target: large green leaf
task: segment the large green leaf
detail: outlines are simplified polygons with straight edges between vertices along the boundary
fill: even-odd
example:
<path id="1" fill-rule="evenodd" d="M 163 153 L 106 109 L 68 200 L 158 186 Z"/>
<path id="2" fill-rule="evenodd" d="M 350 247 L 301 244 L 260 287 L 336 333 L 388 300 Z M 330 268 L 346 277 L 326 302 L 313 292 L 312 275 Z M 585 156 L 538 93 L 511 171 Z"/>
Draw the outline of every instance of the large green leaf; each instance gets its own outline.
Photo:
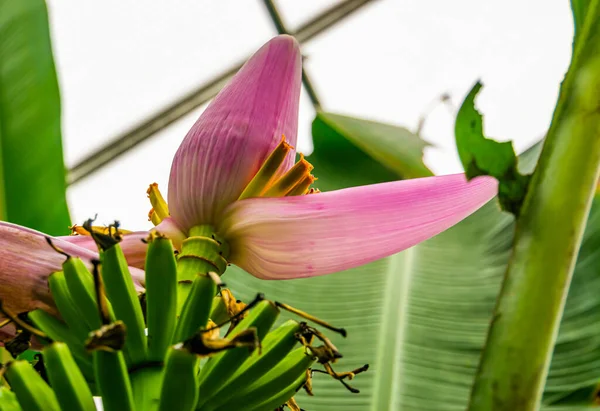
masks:
<path id="1" fill-rule="evenodd" d="M 333 141 L 341 142 L 345 146 L 351 144 L 373 158 L 382 166 L 404 178 L 414 178 L 434 175 L 423 163 L 423 151 L 429 144 L 406 128 L 331 113 L 319 112 L 313 122 L 312 132 L 316 142 L 320 140 L 327 140 L 330 148 L 337 149 Z"/>
<path id="2" fill-rule="evenodd" d="M 285 281 L 260 281 L 232 266 L 223 279 L 243 298 L 249 299 L 257 291 L 264 291 L 267 296 L 296 306 L 348 330 L 348 339 L 333 335 L 333 340 L 345 356 L 335 368 L 347 370 L 369 362 L 371 369 L 350 382 L 362 392 L 351 395 L 339 383 L 321 374 L 314 374 L 314 397 L 298 396 L 301 407 L 311 410 L 401 410 L 405 411 L 464 410 L 509 255 L 513 234 L 513 217 L 500 211 L 495 202 L 490 202 L 476 213 L 451 229 L 409 250 L 379 261 L 344 272 L 316 278 Z M 546 392 L 548 398 L 562 396 L 578 388 L 588 386 L 600 377 L 600 265 L 600 200 L 592 211 L 567 305 Z M 354 185 L 351 176 L 360 174 L 359 183 L 378 182 L 377 164 L 359 151 L 344 150 L 347 155 L 342 161 L 327 141 L 316 141 L 311 161 L 316 165 L 321 189 L 329 190 Z M 522 161 L 525 172 L 531 169 L 539 151 L 537 146 Z M 319 166 L 335 163 L 329 170 Z M 571 407 L 551 409 L 576 410 Z"/>
<path id="3" fill-rule="evenodd" d="M 47 10 L 43 0 L 0 0 L 0 219 L 20 224 L 52 234 L 67 233 L 70 222 L 65 193 L 66 187 L 61 138 L 60 101 L 57 79 L 50 41 Z"/>

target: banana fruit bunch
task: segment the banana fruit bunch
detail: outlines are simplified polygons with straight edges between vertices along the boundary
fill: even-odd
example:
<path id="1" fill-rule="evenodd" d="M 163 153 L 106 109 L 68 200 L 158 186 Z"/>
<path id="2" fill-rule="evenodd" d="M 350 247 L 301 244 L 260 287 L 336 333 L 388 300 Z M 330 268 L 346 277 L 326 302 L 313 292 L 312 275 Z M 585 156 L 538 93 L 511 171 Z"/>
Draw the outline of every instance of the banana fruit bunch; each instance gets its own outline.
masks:
<path id="1" fill-rule="evenodd" d="M 337 329 L 292 307 L 267 300 L 261 295 L 247 305 L 235 300 L 215 273 L 197 274 L 193 280 L 186 280 L 183 294 L 176 253 L 170 239 L 155 234 L 147 238 L 146 293 L 138 296 L 121 248 L 114 236 L 97 234 L 95 238 L 100 250 L 100 261 L 94 261 L 90 269 L 80 259 L 64 254 L 63 270 L 50 275 L 49 285 L 61 319 L 40 310 L 30 312 L 26 320 L 2 310 L 25 333 L 32 334 L 45 345 L 42 350 L 43 367 L 34 367 L 25 360 L 10 360 L 1 366 L 0 410 L 89 411 L 96 410 L 94 396 L 101 398 L 104 411 L 153 410 L 247 411 L 300 410 L 292 396 L 302 387 L 312 396 L 311 377 L 313 371 L 327 373 L 353 392 L 358 392 L 344 381 L 365 370 L 367 366 L 350 372 L 336 373 L 331 366 L 341 355 L 333 344 L 320 331 L 303 321 L 288 320 L 272 330 L 282 308 L 345 335 L 344 329 Z M 312 369 L 315 364 L 324 366 L 323 370 Z"/>

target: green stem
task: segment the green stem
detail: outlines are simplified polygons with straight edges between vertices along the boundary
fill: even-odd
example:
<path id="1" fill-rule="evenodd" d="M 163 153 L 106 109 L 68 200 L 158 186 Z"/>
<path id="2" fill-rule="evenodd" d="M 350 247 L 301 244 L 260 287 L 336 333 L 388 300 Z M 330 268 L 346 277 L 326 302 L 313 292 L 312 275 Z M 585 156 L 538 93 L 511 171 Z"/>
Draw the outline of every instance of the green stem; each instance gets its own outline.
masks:
<path id="1" fill-rule="evenodd" d="M 586 23 L 578 37 L 571 65 L 561 89 L 561 93 L 539 162 L 533 177 L 517 222 L 513 254 L 508 267 L 471 396 L 468 411 L 530 411 L 539 409 L 544 386 L 574 266 L 600 170 L 600 50 L 600 37 L 599 0 L 592 0 L 588 5 Z"/>
<path id="2" fill-rule="evenodd" d="M 206 275 L 210 272 L 216 272 L 219 276 L 223 274 L 227 267 L 228 248 L 223 239 L 219 238 L 215 232 L 213 227 L 208 225 L 202 225 L 191 228 L 189 232 L 189 237 L 183 242 L 182 249 L 178 257 L 178 282 L 177 315 L 179 316 L 197 275 Z"/>

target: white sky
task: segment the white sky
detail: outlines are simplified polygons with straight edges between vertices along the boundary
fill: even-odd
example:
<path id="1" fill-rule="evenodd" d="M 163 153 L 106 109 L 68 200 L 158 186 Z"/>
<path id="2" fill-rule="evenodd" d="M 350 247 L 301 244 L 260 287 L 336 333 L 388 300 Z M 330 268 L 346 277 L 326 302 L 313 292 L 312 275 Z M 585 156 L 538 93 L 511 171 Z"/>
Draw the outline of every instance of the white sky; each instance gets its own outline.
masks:
<path id="1" fill-rule="evenodd" d="M 303 46 L 306 67 L 325 110 L 416 128 L 419 117 L 441 93 L 449 92 L 456 106 L 478 78 L 486 84 L 477 105 L 485 115 L 486 134 L 504 140 L 512 139 L 519 151 L 541 138 L 550 121 L 560 83 L 569 61 L 573 27 L 568 0 L 377 0 Z M 69 167 L 116 135 L 254 52 L 276 33 L 261 0 L 119 2 L 114 0 L 97 3 L 68 0 L 49 0 L 54 47 L 62 93 L 65 158 Z M 150 229 L 146 216 L 149 208 L 145 193 L 148 184 L 157 181 L 165 194 L 172 155 L 202 109 L 197 110 L 68 190 L 73 220 L 79 223 L 98 212 L 101 225 L 118 218 L 126 229 Z M 445 106 L 439 106 L 429 116 L 422 135 L 437 147 L 426 150 L 425 161 L 438 174 L 461 171 L 453 141 L 453 116 Z M 277 1 L 288 27 L 293 29 L 339 0 L 281 0 Z M 310 126 L 314 113 L 307 96 L 303 95 L 300 115 L 299 150 L 310 152 Z"/>

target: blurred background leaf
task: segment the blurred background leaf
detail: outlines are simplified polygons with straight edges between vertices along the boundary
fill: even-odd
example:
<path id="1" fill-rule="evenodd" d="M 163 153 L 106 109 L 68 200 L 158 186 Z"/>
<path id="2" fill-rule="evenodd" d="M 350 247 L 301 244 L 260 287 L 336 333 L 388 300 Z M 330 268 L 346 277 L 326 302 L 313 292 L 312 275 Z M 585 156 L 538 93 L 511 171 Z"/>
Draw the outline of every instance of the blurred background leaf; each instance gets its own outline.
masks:
<path id="1" fill-rule="evenodd" d="M 349 370 L 369 362 L 372 368 L 349 383 L 362 391 L 352 395 L 338 382 L 317 373 L 314 378 L 314 397 L 298 394 L 300 405 L 306 409 L 336 408 L 347 410 L 397 410 L 408 411 L 465 409 L 496 299 L 509 256 L 514 228 L 512 216 L 500 211 L 495 199 L 453 228 L 415 247 L 385 259 L 347 271 L 317 278 L 267 282 L 256 279 L 232 265 L 223 278 L 239 297 L 248 300 L 260 289 L 269 298 L 285 302 L 347 329 L 348 339 L 332 335 L 333 341 L 344 355 L 335 370 Z M 597 382 L 600 374 L 600 276 L 600 199 L 596 200 L 592 210 L 567 305 L 546 390 L 547 404 Z M 335 150 L 340 136 L 314 134 L 315 150 L 310 159 L 319 178 L 319 188 L 327 190 L 391 180 L 393 175 L 383 173 L 381 164 L 357 147 L 344 147 L 342 152 Z M 541 148 L 539 144 L 520 158 L 525 172 L 532 169 Z M 553 410 L 577 410 L 582 401 L 562 403 L 566 408 L 546 407 Z M 376 135 L 366 136 L 362 144 L 378 146 Z"/>
<path id="2" fill-rule="evenodd" d="M 352 145 L 354 150 L 358 149 L 369 156 L 382 166 L 394 173 L 393 181 L 399 177 L 407 179 L 430 176 L 434 174 L 423 163 L 423 149 L 430 145 L 414 133 L 405 128 L 382 123 L 325 112 L 318 112 L 313 122 L 312 129 L 314 144 L 322 143 L 335 150 L 338 144 L 343 146 Z M 359 159 L 360 155 L 354 158 Z M 344 155 L 343 151 L 340 155 Z"/>
<path id="3" fill-rule="evenodd" d="M 59 90 L 51 46 L 46 5 L 43 0 L 0 0 L 0 219 L 23 225 L 54 235 L 67 234 L 70 222 L 65 193 L 66 189 L 61 134 L 61 111 Z"/>

